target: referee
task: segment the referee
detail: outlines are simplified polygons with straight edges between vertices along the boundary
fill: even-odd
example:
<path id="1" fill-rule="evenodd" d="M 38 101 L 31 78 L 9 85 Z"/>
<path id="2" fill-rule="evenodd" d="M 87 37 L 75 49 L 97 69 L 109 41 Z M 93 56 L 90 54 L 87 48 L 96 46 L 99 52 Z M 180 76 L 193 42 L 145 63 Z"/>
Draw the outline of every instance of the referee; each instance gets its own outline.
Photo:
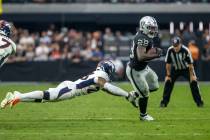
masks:
<path id="1" fill-rule="evenodd" d="M 174 37 L 172 40 L 172 46 L 168 49 L 165 60 L 166 64 L 166 72 L 165 83 L 162 101 L 161 100 L 160 107 L 167 107 L 167 106 L 169 102 L 172 90 L 173 90 L 174 84 L 176 80 L 179 76 L 183 76 L 185 78 L 190 82 L 190 86 L 193 98 L 198 107 L 202 107 L 203 106 L 203 102 L 201 97 L 198 85 L 197 78 L 195 74 L 193 64 L 193 60 L 190 52 L 188 48 L 181 43 L 181 39 L 178 37 Z"/>

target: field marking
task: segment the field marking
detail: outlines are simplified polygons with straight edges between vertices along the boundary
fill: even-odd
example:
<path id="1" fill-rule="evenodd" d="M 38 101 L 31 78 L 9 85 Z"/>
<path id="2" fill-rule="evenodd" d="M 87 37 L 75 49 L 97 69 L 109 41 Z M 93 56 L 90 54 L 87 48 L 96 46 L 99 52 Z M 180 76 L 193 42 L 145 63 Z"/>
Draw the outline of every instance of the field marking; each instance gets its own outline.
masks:
<path id="1" fill-rule="evenodd" d="M 54 118 L 50 119 L 52 118 L 48 118 L 32 119 L 27 119 L 29 120 L 23 119 L 25 120 L 21 119 L 17 119 L 13 120 L 12 118 L 12 120 L 8 119 L 9 120 L 4 120 L 4 122 L 3 122 L 0 121 L 0 123 L 4 123 L 5 122 L 6 123 L 10 122 L 27 121 L 54 121 L 58 120 L 73 121 L 85 121 L 90 120 L 91 122 L 91 120 L 95 121 L 93 120 L 98 121 L 141 121 L 137 118 L 111 118 L 107 117 L 109 118 Z M 160 119 L 156 119 L 153 121 L 152 122 L 160 121 L 165 120 L 169 121 L 172 120 L 170 121 L 175 120 L 190 120 L 188 121 L 195 120 L 210 120 L 210 116 L 209 118 L 175 118 L 171 119 L 167 118 Z"/>
<path id="2" fill-rule="evenodd" d="M 128 132 L 124 133 L 120 133 L 116 132 L 117 133 L 104 132 L 100 133 L 100 132 L 71 132 L 68 133 L 64 132 L 65 133 L 61 132 L 54 132 L 49 135 L 95 135 L 112 136 L 175 136 L 173 135 L 180 136 L 209 136 L 210 134 L 204 133 L 175 133 L 177 134 L 171 133 L 129 133 L 131 132 L 127 133 Z M 21 132 L 23 133 L 19 132 L 12 132 L 12 134 L 19 135 L 46 135 L 46 132 Z M 5 133 L 1 132 L 0 131 L 0 135 L 6 135 Z"/>

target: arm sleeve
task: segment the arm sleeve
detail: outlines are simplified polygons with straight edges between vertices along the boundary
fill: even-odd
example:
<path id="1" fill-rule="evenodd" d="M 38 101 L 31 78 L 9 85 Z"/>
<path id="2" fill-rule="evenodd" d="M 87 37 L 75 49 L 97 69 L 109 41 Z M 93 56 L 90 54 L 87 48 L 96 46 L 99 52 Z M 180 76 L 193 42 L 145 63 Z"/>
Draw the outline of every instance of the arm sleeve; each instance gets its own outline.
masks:
<path id="1" fill-rule="evenodd" d="M 167 63 L 171 64 L 172 61 L 170 55 L 171 52 L 170 49 L 168 49 L 166 54 L 165 61 Z"/>
<path id="2" fill-rule="evenodd" d="M 106 92 L 116 96 L 119 96 L 128 97 L 128 92 L 127 92 L 124 90 L 116 86 L 111 84 L 111 83 L 106 82 L 104 85 L 103 90 L 106 91 Z"/>
<path id="3" fill-rule="evenodd" d="M 193 64 L 193 61 L 192 56 L 189 50 L 188 49 L 186 56 L 186 60 L 188 64 Z"/>
<path id="4" fill-rule="evenodd" d="M 81 82 L 76 84 L 76 89 L 80 89 L 93 85 L 97 83 L 98 79 L 98 77 L 94 77 L 96 78 L 93 78 L 82 81 Z"/>

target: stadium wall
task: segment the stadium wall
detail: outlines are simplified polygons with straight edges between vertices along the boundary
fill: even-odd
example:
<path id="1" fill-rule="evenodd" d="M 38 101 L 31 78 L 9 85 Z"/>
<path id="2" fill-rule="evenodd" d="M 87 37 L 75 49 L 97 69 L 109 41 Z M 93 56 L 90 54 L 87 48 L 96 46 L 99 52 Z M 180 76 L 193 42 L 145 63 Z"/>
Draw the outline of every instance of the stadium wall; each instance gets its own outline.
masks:
<path id="1" fill-rule="evenodd" d="M 3 12 L 2 18 L 15 22 L 23 22 L 42 23 L 40 22 L 49 23 L 60 23 L 61 25 L 65 25 L 65 23 L 83 23 L 83 25 L 86 23 L 91 23 L 94 25 L 99 24 L 107 24 L 105 25 L 114 24 L 130 24 L 137 25 L 137 22 L 141 16 L 150 15 L 156 17 L 161 25 L 168 24 L 172 21 L 177 23 L 181 21 L 186 22 L 192 22 L 190 21 L 197 22 L 202 21 L 208 23 L 210 18 L 210 4 L 181 4 L 183 5 L 177 4 L 3 4 L 4 14 Z"/>
<path id="2" fill-rule="evenodd" d="M 73 63 L 69 61 L 61 60 L 60 61 L 56 61 L 36 62 L 22 62 L 7 64 L 3 66 L 0 70 L 0 80 L 3 81 L 60 81 L 69 80 L 73 81 L 94 71 L 97 65 L 97 62 L 88 61 L 77 63 Z M 200 81 L 210 81 L 210 76 L 209 71 L 210 67 L 210 63 L 206 61 L 200 61 L 196 63 L 196 72 Z M 159 78 L 160 81 L 164 81 L 165 71 L 165 65 L 164 61 L 151 61 L 150 63 L 150 67 L 158 74 Z M 127 80 L 125 75 L 122 80 Z M 124 61 L 124 65 L 126 66 L 126 61 Z M 184 79 L 180 79 L 178 80 L 182 80 Z"/>

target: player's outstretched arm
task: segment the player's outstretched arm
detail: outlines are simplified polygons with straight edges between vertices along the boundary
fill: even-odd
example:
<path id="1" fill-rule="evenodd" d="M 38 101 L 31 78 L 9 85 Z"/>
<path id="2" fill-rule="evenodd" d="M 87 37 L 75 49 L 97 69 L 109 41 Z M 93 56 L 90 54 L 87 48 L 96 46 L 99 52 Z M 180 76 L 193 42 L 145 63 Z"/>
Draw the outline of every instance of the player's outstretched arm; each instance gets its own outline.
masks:
<path id="1" fill-rule="evenodd" d="M 108 82 L 104 79 L 100 77 L 99 76 L 97 81 L 98 85 L 102 88 L 102 90 L 108 93 L 113 95 L 118 96 L 128 97 L 129 95 L 129 93 L 122 89 Z"/>

